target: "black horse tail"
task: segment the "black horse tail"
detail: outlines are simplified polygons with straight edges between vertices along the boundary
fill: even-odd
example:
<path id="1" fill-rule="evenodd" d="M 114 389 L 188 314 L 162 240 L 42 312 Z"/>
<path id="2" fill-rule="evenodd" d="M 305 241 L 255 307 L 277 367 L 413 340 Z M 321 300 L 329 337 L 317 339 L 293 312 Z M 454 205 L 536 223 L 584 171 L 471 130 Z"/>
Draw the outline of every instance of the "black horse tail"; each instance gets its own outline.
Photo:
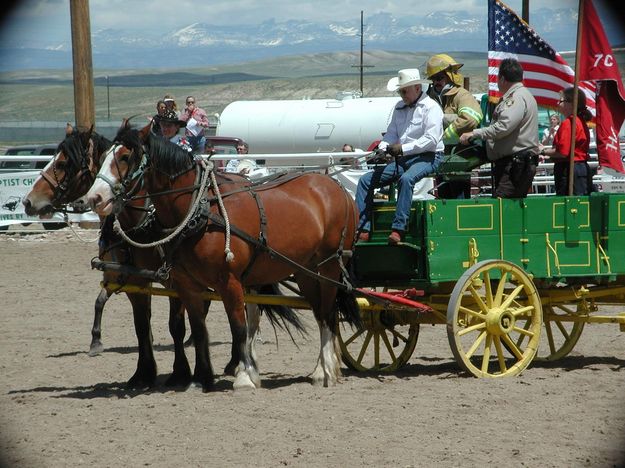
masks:
<path id="1" fill-rule="evenodd" d="M 302 336 L 307 336 L 307 331 L 305 326 L 293 309 L 287 306 L 279 305 L 259 304 L 260 311 L 265 314 L 269 322 L 275 331 L 276 327 L 288 333 L 294 343 L 296 343 L 291 332 L 292 328 Z M 277 283 L 260 286 L 257 290 L 259 294 L 274 295 L 284 295 Z"/>
<path id="2" fill-rule="evenodd" d="M 336 303 L 338 310 L 338 314 L 337 319 L 353 326 L 359 329 L 363 327 L 362 321 L 358 304 L 354 293 L 340 287 L 337 292 Z"/>

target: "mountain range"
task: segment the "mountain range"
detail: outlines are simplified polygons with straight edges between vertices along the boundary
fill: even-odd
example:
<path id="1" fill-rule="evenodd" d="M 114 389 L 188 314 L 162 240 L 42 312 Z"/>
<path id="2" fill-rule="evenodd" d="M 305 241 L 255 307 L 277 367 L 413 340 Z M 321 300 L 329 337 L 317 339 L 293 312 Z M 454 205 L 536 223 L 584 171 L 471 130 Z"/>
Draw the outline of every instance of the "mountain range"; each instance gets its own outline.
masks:
<path id="1" fill-rule="evenodd" d="M 94 68 L 105 69 L 170 68 L 238 63 L 287 55 L 360 50 L 360 19 L 337 21 L 325 24 L 302 20 L 292 20 L 281 22 L 270 20 L 254 25 L 219 25 L 197 22 L 173 31 L 152 31 L 107 29 L 92 31 L 92 52 Z M 379 13 L 365 18 L 364 35 L 365 50 L 420 51 L 487 51 L 487 19 L 485 15 L 479 17 L 463 12 L 437 12 L 426 15 L 395 17 L 387 13 Z M 28 43 L 16 44 L 6 37 L 0 50 L 0 71 L 10 71 L 32 69 L 72 68 L 71 39 L 46 44 L 41 35 L 33 34 Z M 533 12 L 532 25 L 556 50 L 569 50 L 574 48 L 577 13 L 574 9 L 544 9 Z"/>

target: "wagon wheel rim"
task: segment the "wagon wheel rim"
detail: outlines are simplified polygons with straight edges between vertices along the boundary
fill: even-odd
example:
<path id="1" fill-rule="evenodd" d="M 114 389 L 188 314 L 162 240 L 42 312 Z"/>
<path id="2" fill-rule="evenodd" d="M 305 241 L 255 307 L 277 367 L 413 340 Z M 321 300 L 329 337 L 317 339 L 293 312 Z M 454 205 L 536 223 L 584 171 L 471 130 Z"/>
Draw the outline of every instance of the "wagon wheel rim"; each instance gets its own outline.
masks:
<path id="1" fill-rule="evenodd" d="M 381 311 L 361 310 L 363 329 L 357 329 L 342 321 L 337 325 L 337 336 L 343 362 L 350 369 L 361 372 L 369 371 L 388 372 L 393 372 L 405 365 L 413 354 L 417 342 L 419 331 L 419 323 L 413 323 L 407 324 L 395 319 L 396 312 L 387 310 Z"/>
<path id="2" fill-rule="evenodd" d="M 579 339 L 584 329 L 585 325 L 584 321 L 569 322 L 559 320 L 559 317 L 577 315 L 576 312 L 565 304 L 557 304 L 544 306 L 543 322 L 544 322 L 544 334 L 537 352 L 535 359 L 537 361 L 554 361 L 564 358 L 573 350 Z"/>
<path id="3" fill-rule="evenodd" d="M 502 260 L 487 260 L 474 265 L 463 274 L 455 285 L 449 302 L 447 314 L 447 331 L 449 343 L 456 360 L 463 369 L 477 377 L 487 377 L 494 378 L 517 375 L 525 369 L 532 361 L 538 348 L 542 323 L 542 310 L 540 298 L 532 280 L 522 269 L 512 263 Z"/>

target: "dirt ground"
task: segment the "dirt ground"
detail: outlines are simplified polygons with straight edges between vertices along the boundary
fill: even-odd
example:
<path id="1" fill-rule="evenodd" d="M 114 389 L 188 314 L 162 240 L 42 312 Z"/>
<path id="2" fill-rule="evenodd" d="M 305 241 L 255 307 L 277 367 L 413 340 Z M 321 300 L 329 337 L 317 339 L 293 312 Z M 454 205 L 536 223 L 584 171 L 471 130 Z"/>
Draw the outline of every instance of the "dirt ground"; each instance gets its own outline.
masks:
<path id="1" fill-rule="evenodd" d="M 314 388 L 307 377 L 315 365 L 319 347 L 311 312 L 303 311 L 311 335 L 292 344 L 284 332 L 276 336 L 265 321 L 261 325 L 263 342 L 258 350 L 264 388 L 254 391 L 233 392 L 233 378 L 220 375 L 230 353 L 230 334 L 221 303 L 213 304 L 208 321 L 213 365 L 218 375 L 217 392 L 206 394 L 194 386 L 184 391 L 170 391 L 162 385 L 173 364 L 173 350 L 167 326 L 167 300 L 155 297 L 152 324 L 160 384 L 151 391 L 129 391 L 124 386 L 136 366 L 136 344 L 129 304 L 124 295 L 114 296 L 106 306 L 103 324 L 104 353 L 91 358 L 87 354 L 100 273 L 90 269 L 89 261 L 96 253 L 96 244 L 82 242 L 65 230 L 46 234 L 0 235 L 2 319 L 0 327 L 0 465 L 13 467 L 264 466 L 357 467 L 361 466 L 442 467 L 472 466 L 591 467 L 625 466 L 625 337 L 616 325 L 587 326 L 571 356 L 552 365 L 535 364 L 518 377 L 494 380 L 462 376 L 452 356 L 444 326 L 423 326 L 414 356 L 403 370 L 391 375 L 356 374 L 345 369 L 343 381 L 334 388 Z M 186 349 L 193 366 L 194 351 Z"/>

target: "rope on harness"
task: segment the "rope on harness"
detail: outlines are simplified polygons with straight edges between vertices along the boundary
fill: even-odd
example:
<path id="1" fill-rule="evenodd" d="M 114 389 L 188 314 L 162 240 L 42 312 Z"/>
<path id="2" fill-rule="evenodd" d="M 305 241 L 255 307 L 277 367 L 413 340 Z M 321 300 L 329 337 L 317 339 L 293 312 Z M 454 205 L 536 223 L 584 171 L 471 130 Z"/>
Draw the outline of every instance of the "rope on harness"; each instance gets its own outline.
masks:
<path id="1" fill-rule="evenodd" d="M 225 248 L 224 250 L 226 262 L 232 262 L 234 259 L 234 253 L 230 249 L 230 241 L 231 239 L 229 218 L 223 202 L 214 171 L 210 171 L 211 173 L 211 178 L 213 185 L 213 189 L 217 198 L 218 205 L 225 223 Z"/>
<path id="2" fill-rule="evenodd" d="M 202 164 L 204 171 L 198 191 L 194 193 L 194 200 L 191 207 L 183 220 L 174 231 L 164 238 L 150 243 L 144 244 L 132 240 L 124 231 L 116 215 L 113 226 L 114 230 L 127 242 L 131 245 L 140 248 L 149 248 L 162 245 L 170 241 L 178 235 L 185 227 L 197 209 L 202 198 L 201 195 L 206 189 L 209 175 L 213 174 L 212 166 L 202 161 Z"/>

